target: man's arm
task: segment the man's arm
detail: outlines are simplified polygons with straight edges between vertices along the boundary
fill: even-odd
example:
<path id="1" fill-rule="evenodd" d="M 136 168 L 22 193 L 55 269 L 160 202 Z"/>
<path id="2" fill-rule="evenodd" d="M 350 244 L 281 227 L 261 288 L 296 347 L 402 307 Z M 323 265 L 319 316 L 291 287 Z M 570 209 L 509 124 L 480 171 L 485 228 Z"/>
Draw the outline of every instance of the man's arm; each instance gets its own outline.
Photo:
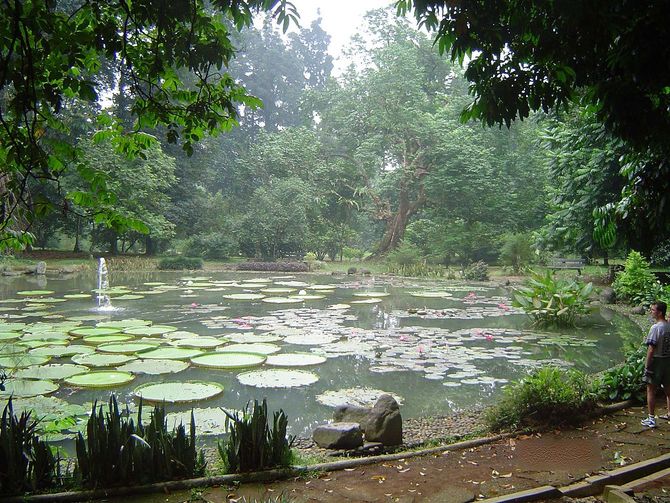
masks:
<path id="1" fill-rule="evenodd" d="M 651 369 L 652 361 L 655 350 L 655 346 L 651 344 L 650 343 L 647 347 L 647 352 L 645 364 L 645 373 L 647 372 Z"/>

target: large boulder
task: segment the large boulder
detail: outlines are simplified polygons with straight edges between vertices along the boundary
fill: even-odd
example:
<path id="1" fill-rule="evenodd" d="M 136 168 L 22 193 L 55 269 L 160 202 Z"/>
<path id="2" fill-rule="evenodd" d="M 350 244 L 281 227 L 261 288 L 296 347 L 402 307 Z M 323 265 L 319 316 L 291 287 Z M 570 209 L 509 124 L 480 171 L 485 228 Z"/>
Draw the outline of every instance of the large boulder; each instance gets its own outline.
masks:
<path id="1" fill-rule="evenodd" d="M 398 445 L 402 443 L 402 419 L 397 401 L 391 395 L 385 394 L 380 396 L 372 408 L 367 408 L 349 405 L 345 405 L 337 407 L 333 415 L 335 422 L 351 422 L 360 423 L 367 442 L 379 442 L 385 445 Z"/>
<path id="2" fill-rule="evenodd" d="M 614 290 L 610 287 L 605 287 L 607 288 L 603 288 L 600 294 L 600 301 L 604 304 L 612 304 L 616 303 L 616 294 Z"/>
<path id="3" fill-rule="evenodd" d="M 330 449 L 354 449 L 363 445 L 363 435 L 359 424 L 354 422 L 336 422 L 318 426 L 313 432 L 312 436 L 315 443 L 320 447 Z"/>
<path id="4" fill-rule="evenodd" d="M 46 262 L 42 261 L 38 261 L 35 267 L 35 274 L 40 275 L 45 275 L 47 270 L 47 266 Z"/>

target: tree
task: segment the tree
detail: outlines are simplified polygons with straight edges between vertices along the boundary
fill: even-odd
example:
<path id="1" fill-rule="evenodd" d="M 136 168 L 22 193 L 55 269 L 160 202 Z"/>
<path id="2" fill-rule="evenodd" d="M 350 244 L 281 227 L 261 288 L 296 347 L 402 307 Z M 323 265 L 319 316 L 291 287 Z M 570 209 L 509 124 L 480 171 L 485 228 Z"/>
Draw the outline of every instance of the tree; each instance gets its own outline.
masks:
<path id="1" fill-rule="evenodd" d="M 509 125 L 517 118 L 524 119 L 534 110 L 566 108 L 574 102 L 583 104 L 622 144 L 623 157 L 620 172 L 627 182 L 615 201 L 597 212 L 596 226 L 600 236 L 612 232 L 615 220 L 627 219 L 633 213 L 643 217 L 644 223 L 652 233 L 664 234 L 670 219 L 670 205 L 667 200 L 670 183 L 670 142 L 670 49 L 670 3 L 664 0 L 654 0 L 643 4 L 629 0 L 598 0 L 587 2 L 551 2 L 512 0 L 493 2 L 474 0 L 455 2 L 447 0 L 397 0 L 396 5 L 399 14 L 413 13 L 419 25 L 435 33 L 435 41 L 441 52 L 448 52 L 452 60 L 468 61 L 465 74 L 475 99 L 462 113 L 462 119 L 476 118 L 488 125 Z"/>
<path id="2" fill-rule="evenodd" d="M 285 29 L 298 14 L 288 0 L 214 0 L 206 6 L 198 0 L 111 2 L 100 0 L 81 2 L 37 0 L 32 2 L 10 0 L 0 4 L 0 185 L 0 246 L 19 246 L 31 240 L 26 232 L 33 212 L 27 181 L 57 180 L 64 172 L 76 169 L 82 177 L 97 180 L 91 197 L 85 198 L 89 208 L 97 208 L 108 195 L 109 189 L 94 168 L 75 161 L 79 153 L 69 140 L 45 134 L 49 130 L 68 132 L 60 115 L 70 98 L 94 103 L 106 85 L 104 75 L 107 62 L 115 62 L 124 75 L 133 98 L 131 108 L 135 121 L 131 129 L 103 111 L 97 125 L 119 150 L 129 155 L 142 155 L 153 139 L 140 132 L 163 124 L 167 129 L 166 138 L 171 142 L 179 142 L 187 153 L 206 134 L 229 129 L 237 123 L 237 105 L 259 106 L 259 101 L 251 96 L 224 70 L 234 55 L 231 33 L 251 24 L 254 12 L 269 11 Z M 128 227 L 143 229 L 139 221 L 108 211 L 105 223 L 121 230 Z M 185 73 L 196 77 L 191 85 L 182 78 Z"/>

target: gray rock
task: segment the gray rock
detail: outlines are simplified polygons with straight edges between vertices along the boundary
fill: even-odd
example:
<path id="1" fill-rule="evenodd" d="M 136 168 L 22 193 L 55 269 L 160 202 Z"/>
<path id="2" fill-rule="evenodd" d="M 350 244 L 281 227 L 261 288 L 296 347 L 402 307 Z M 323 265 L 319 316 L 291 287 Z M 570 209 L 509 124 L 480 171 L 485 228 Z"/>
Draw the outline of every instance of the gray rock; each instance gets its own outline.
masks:
<path id="1" fill-rule="evenodd" d="M 313 432 L 312 436 L 315 443 L 320 447 L 330 449 L 354 449 L 363 445 L 363 436 L 359 423 L 347 423 L 341 422 L 332 423 L 318 426 Z"/>
<path id="2" fill-rule="evenodd" d="M 395 399 L 391 395 L 385 394 L 380 397 L 372 408 L 367 408 L 349 405 L 345 405 L 337 407 L 333 416 L 335 421 L 344 422 L 354 422 L 360 424 L 365 436 L 366 441 L 371 442 L 380 442 L 385 445 L 398 445 L 402 443 L 402 418 L 400 413 L 399 406 Z"/>
<path id="3" fill-rule="evenodd" d="M 633 308 L 631 311 L 632 314 L 640 315 L 644 315 L 646 311 L 645 307 L 641 305 Z"/>
<path id="4" fill-rule="evenodd" d="M 353 275 L 356 274 L 358 270 L 357 269 L 356 267 L 349 267 L 347 271 L 348 276 L 349 275 Z"/>
<path id="5" fill-rule="evenodd" d="M 616 294 L 612 288 L 610 287 L 606 287 L 601 291 L 600 296 L 600 301 L 604 304 L 615 304 L 616 302 Z"/>
<path id="6" fill-rule="evenodd" d="M 370 270 L 364 269 L 363 268 L 359 270 L 360 274 L 367 276 L 370 276 L 372 274 Z"/>
<path id="7" fill-rule="evenodd" d="M 35 270 L 35 274 L 40 275 L 44 275 L 46 272 L 47 268 L 47 264 L 43 261 L 39 261 L 36 265 Z"/>

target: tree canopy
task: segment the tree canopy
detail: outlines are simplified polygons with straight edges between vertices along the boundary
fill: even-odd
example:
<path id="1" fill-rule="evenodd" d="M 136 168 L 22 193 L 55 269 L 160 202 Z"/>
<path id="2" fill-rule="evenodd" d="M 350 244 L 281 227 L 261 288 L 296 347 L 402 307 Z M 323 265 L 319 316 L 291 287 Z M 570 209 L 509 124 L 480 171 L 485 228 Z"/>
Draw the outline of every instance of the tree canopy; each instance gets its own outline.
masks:
<path id="1" fill-rule="evenodd" d="M 104 178 L 91 165 L 81 162 L 62 112 L 74 101 L 97 102 L 116 87 L 117 79 L 123 79 L 134 121 L 129 127 L 103 109 L 97 117 L 98 139 L 106 139 L 127 155 L 142 155 L 154 138 L 141 132 L 163 125 L 168 142 L 179 142 L 186 152 L 192 152 L 193 144 L 206 134 L 229 129 L 238 122 L 237 103 L 251 108 L 261 106 L 260 100 L 249 95 L 225 69 L 235 54 L 232 33 L 251 24 L 253 13 L 268 11 L 285 29 L 298 14 L 288 0 L 178 0 L 167 2 L 157 0 L 115 1 L 36 0 L 29 2 L 10 0 L 0 5 L 0 163 L 3 167 L 0 179 L 0 245 L 19 245 L 31 239 L 24 231 L 34 213 L 30 190 L 33 181 L 58 180 L 64 172 L 76 169 L 81 177 L 91 182 L 93 190 L 89 197 L 78 197 L 75 203 L 97 214 L 98 221 L 118 228 L 131 227 L 142 229 L 142 223 L 110 209 L 103 211 L 101 201 L 110 197 Z"/>

